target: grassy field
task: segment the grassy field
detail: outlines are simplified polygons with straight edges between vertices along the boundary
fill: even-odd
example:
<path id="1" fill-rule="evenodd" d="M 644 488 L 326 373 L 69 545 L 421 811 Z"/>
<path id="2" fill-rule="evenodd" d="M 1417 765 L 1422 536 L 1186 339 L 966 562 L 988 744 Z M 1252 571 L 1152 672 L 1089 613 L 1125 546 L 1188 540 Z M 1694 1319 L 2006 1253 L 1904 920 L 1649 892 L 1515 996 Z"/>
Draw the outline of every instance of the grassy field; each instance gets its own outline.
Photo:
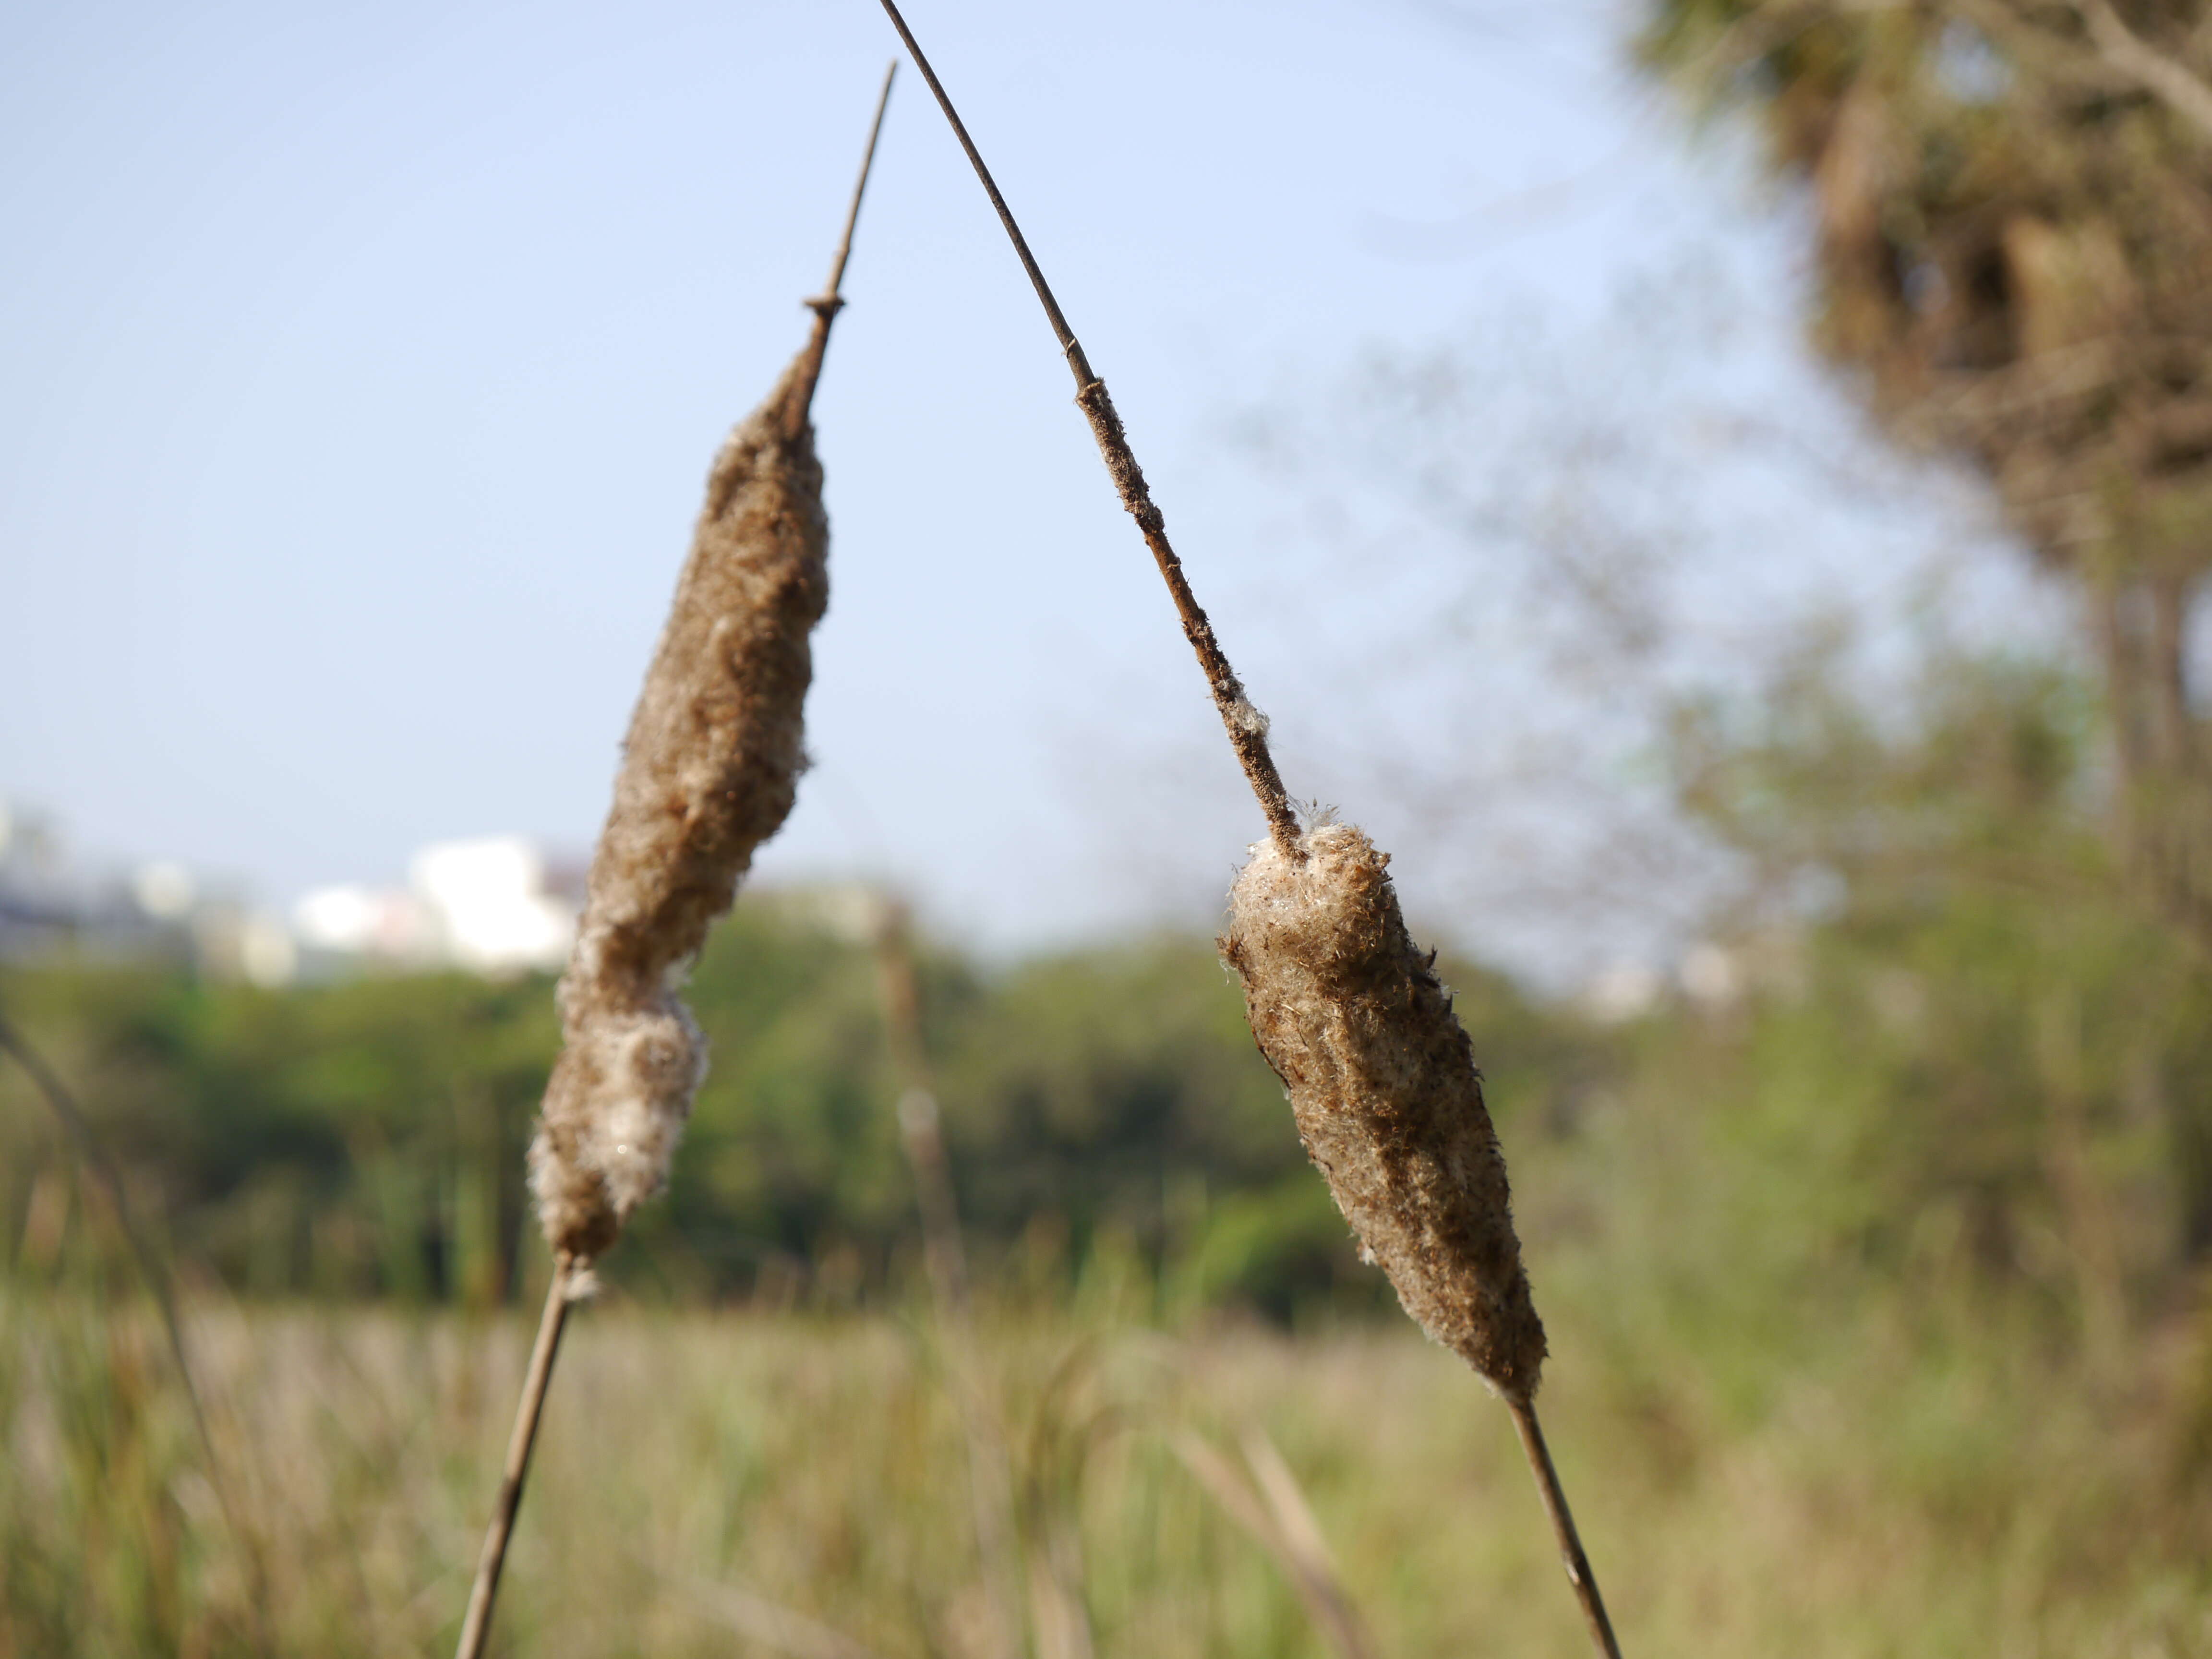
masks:
<path id="1" fill-rule="evenodd" d="M 1695 792 L 1745 857 L 1835 877 L 1818 915 L 1738 937 L 1744 994 L 1606 1026 L 1478 972 L 1455 972 L 1513 1173 L 1516 1217 L 1552 1347 L 1545 1420 L 1631 1658 L 1964 1655 L 2035 1659 L 2212 1655 L 2212 969 L 2136 902 L 2081 802 L 2094 762 L 2063 678 L 1966 662 L 1933 677 L 1921 730 L 1900 736 L 1814 685 L 1743 732 L 1693 731 Z M 1013 1606 L 1032 1659 L 1333 1655 L 1281 1555 L 1308 1510 L 1381 1658 L 1579 1655 L 1583 1640 L 1504 1413 L 1451 1358 L 1425 1345 L 1352 1253 L 1206 942 L 1158 940 L 988 971 L 950 957 L 924 961 L 926 1024 L 981 1304 L 978 1340 L 947 1347 L 920 1297 L 913 1187 L 898 1149 L 877 981 L 866 951 L 766 906 L 738 913 L 693 980 L 718 1055 L 667 1201 L 642 1212 L 566 1347 L 495 1634 L 510 1656 L 791 1654 L 801 1659 L 1015 1659 L 994 1608 Z M 210 1459 L 106 1201 L 19 1076 L 0 1085 L 0 1656 L 418 1655 L 451 1650 L 507 1431 L 545 1261 L 520 1197 L 520 1144 L 554 1040 L 545 986 L 374 978 L 280 994 L 89 966 L 10 973 L 0 1000 L 81 1089 L 159 1250 L 177 1263 L 216 1455 Z M 1005 1449 L 1020 1559 L 995 1574 L 978 1558 L 962 1401 L 982 1397 Z"/>
<path id="2" fill-rule="evenodd" d="M 1571 1275 L 1557 1287 L 1548 1425 L 1632 1654 L 2149 1656 L 2212 1652 L 2212 1583 L 2188 1539 L 2195 1500 L 2154 1472 L 2172 1464 L 2157 1419 L 2023 1360 L 1993 1370 L 1869 1328 L 1847 1367 L 1787 1386 L 1748 1424 L 1699 1378 L 1593 1364 L 1609 1336 L 1583 1320 Z M 155 1323 L 82 1297 L 14 1291 L 0 1302 L 0 1655 L 424 1654 L 450 1646 L 529 1336 L 521 1317 L 201 1306 L 190 1322 L 238 1526 L 227 1525 Z M 1077 1310 L 992 1319 L 973 1364 L 1002 1402 L 1030 1594 L 1060 1609 L 1040 1655 L 1267 1656 L 1328 1653 L 1277 1560 L 1192 1472 L 1193 1435 L 1253 1486 L 1248 1452 L 1280 1451 L 1383 1655 L 1571 1655 L 1584 1650 L 1505 1416 L 1453 1359 L 1391 1322 L 1291 1335 L 1239 1325 L 1171 1334 L 1132 1322 L 1129 1287 L 1092 1282 Z M 606 1304 L 574 1325 L 502 1601 L 499 1650 L 541 1656 L 787 1653 L 809 1659 L 975 1654 L 987 1650 L 990 1607 L 971 1540 L 965 1455 L 947 1362 L 923 1317 L 662 1311 Z"/>

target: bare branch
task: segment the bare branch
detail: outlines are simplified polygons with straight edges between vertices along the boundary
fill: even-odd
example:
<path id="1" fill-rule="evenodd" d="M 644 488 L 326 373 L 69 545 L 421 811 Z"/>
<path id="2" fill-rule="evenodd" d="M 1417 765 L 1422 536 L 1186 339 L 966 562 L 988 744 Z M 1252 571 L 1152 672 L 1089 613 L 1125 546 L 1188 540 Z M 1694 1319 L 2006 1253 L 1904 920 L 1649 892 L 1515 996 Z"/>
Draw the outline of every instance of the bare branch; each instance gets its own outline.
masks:
<path id="1" fill-rule="evenodd" d="M 2160 99 L 2176 112 L 2195 125 L 2206 137 L 2212 138 L 2212 86 L 2190 70 L 2180 60 L 2158 49 L 2130 29 L 2106 0 L 2081 0 L 2077 7 L 2103 59 Z"/>

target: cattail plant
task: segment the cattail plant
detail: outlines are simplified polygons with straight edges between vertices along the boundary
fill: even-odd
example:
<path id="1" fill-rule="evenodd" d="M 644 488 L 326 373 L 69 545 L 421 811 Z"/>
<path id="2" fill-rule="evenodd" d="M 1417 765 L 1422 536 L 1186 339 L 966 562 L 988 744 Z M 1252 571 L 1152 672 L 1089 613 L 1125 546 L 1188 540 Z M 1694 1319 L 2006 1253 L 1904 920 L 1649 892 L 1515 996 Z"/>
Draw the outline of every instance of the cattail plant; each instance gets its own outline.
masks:
<path id="1" fill-rule="evenodd" d="M 592 1286 L 591 1265 L 614 1243 L 633 1211 L 662 1188 L 708 1060 L 704 1039 L 675 990 L 715 920 L 726 911 L 755 852 L 785 821 L 804 763 L 802 705 L 811 677 L 810 633 L 826 609 L 828 530 L 810 414 L 896 64 L 884 82 L 839 247 L 807 342 L 761 406 L 734 428 L 714 462 L 692 545 L 624 742 L 611 807 L 595 850 L 574 950 L 556 994 L 564 1043 L 550 1079 L 529 1156 L 530 1182 L 555 1268 L 458 1650 L 459 1659 L 480 1656 L 566 1312 Z"/>
<path id="2" fill-rule="evenodd" d="M 1234 884 L 1223 955 L 1242 981 L 1254 1037 L 1287 1090 L 1302 1139 L 1370 1261 L 1383 1268 L 1407 1311 L 1433 1339 L 1459 1353 L 1509 1407 L 1559 1544 L 1565 1566 L 1599 1652 L 1619 1659 L 1618 1646 L 1540 1431 L 1534 1401 L 1546 1349 L 1512 1225 L 1505 1167 L 1486 1108 L 1470 1043 L 1431 965 L 1407 934 L 1382 855 L 1357 828 L 1328 822 L 1301 828 L 1268 747 L 1268 724 L 1247 696 L 1194 596 L 1104 384 L 1093 372 L 981 155 L 893 0 L 881 3 L 967 154 L 1038 295 L 1075 379 L 1077 397 L 1121 501 L 1138 525 L 1174 600 L 1231 744 L 1271 828 Z"/>

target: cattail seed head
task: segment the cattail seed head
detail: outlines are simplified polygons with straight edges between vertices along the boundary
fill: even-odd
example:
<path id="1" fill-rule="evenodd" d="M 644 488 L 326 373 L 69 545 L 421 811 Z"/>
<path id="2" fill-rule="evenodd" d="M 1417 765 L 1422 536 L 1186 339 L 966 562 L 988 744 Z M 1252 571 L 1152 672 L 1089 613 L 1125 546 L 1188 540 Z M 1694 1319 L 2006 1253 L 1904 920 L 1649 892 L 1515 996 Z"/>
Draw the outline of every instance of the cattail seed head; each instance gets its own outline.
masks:
<path id="1" fill-rule="evenodd" d="M 1511 1221 L 1506 1170 L 1485 1104 L 1471 1045 L 1431 963 L 1408 937 L 1382 855 L 1358 828 L 1326 823 L 1303 835 L 1293 854 L 1273 840 L 1258 844 L 1231 889 L 1230 928 L 1219 948 L 1243 982 L 1249 1023 L 1258 1045 L 1286 1087 L 1303 1143 L 1360 1242 L 1363 1258 L 1382 1267 L 1407 1311 L 1433 1340 L 1459 1353 L 1494 1389 L 1520 1401 L 1534 1396 L 1546 1350 Z"/>
<path id="2" fill-rule="evenodd" d="M 588 1261 L 611 1246 L 631 1211 L 661 1188 L 706 1064 L 706 1042 L 674 989 L 760 846 L 787 817 L 804 764 L 802 704 L 811 676 L 810 633 L 826 609 L 828 531 L 811 425 L 791 418 L 792 388 L 819 366 L 804 352 L 763 405 L 734 430 L 714 461 L 690 552 L 626 738 L 611 808 L 594 854 L 575 949 L 557 995 L 565 1042 L 548 1087 L 530 1157 L 532 1185 L 545 1236 L 556 1250 Z"/>

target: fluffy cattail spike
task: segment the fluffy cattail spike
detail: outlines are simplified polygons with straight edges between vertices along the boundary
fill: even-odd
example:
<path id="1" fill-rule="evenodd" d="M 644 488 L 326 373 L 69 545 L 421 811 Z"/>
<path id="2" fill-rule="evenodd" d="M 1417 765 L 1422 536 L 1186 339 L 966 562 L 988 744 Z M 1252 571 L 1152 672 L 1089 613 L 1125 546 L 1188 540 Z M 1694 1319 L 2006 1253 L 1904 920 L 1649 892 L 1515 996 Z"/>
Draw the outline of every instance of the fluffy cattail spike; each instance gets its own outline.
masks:
<path id="1" fill-rule="evenodd" d="M 1220 949 L 1242 981 L 1254 1037 L 1287 1089 L 1302 1143 L 1360 1241 L 1363 1257 L 1383 1268 L 1407 1311 L 1433 1340 L 1459 1353 L 1497 1391 L 1516 1400 L 1533 1397 L 1547 1349 L 1511 1222 L 1506 1170 L 1487 1113 L 1470 1042 L 1430 963 L 1408 936 L 1387 870 L 1388 858 L 1352 826 L 1325 823 L 1302 837 L 1301 860 L 1269 841 L 1257 844 L 1231 891 L 1231 926 Z"/>
<path id="2" fill-rule="evenodd" d="M 673 989 L 761 845 L 787 817 L 804 764 L 802 704 L 811 678 L 810 633 L 827 606 L 827 529 L 811 424 L 790 432 L 784 416 L 795 380 L 812 372 L 805 349 L 763 405 L 735 429 L 715 460 L 690 552 L 625 741 L 611 808 L 594 855 L 576 946 L 558 993 L 565 1044 L 549 1085 L 531 1156 L 532 1182 L 546 1237 L 556 1249 L 586 1260 L 605 1252 L 632 1211 L 661 1188 L 705 1066 L 705 1042 Z"/>
<path id="3" fill-rule="evenodd" d="M 612 805 L 593 857 L 575 948 L 558 994 L 564 1038 L 528 1157 L 542 1231 L 558 1255 L 587 1262 L 611 1247 L 632 1211 L 663 1188 L 707 1062 L 705 1040 L 674 990 L 762 844 L 787 817 L 804 765 L 802 708 L 811 675 L 811 633 L 826 609 L 828 528 L 809 413 L 896 64 L 886 75 L 843 231 L 809 339 L 762 405 L 733 430 L 713 464 L 692 546 L 626 738 Z"/>
<path id="4" fill-rule="evenodd" d="M 564 1036 L 529 1153 L 531 1187 L 556 1265 L 456 1652 L 458 1659 L 480 1659 L 568 1309 L 593 1288 L 590 1263 L 614 1243 L 630 1212 L 664 1185 L 707 1060 L 703 1038 L 674 989 L 759 847 L 787 817 L 803 764 L 801 706 L 811 674 L 810 633 L 827 606 L 827 526 L 809 411 L 896 64 L 884 81 L 844 230 L 809 341 L 760 409 L 737 427 L 714 461 L 694 541 L 623 746 L 612 806 L 594 854 L 575 947 L 557 996 Z"/>

